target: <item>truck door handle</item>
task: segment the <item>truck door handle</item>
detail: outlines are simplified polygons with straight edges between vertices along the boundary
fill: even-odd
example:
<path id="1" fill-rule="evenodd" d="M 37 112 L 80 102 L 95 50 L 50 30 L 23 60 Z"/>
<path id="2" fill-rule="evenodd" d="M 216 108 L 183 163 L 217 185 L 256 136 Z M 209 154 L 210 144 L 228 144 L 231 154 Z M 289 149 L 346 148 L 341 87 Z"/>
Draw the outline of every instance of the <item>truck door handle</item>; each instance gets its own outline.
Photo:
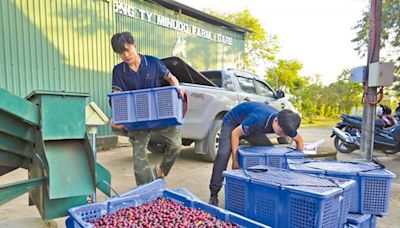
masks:
<path id="1" fill-rule="evenodd" d="M 250 101 L 249 97 L 245 97 L 244 100 L 246 101 Z"/>

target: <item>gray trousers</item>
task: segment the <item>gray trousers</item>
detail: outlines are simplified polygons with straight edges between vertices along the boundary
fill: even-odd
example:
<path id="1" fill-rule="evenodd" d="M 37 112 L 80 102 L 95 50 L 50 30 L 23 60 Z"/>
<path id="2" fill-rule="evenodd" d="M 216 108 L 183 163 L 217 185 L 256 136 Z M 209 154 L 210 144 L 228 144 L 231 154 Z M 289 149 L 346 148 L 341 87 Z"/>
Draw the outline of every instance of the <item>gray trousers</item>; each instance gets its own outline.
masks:
<path id="1" fill-rule="evenodd" d="M 232 149 L 231 144 L 231 134 L 233 129 L 237 127 L 233 127 L 227 126 L 223 123 L 221 130 L 218 149 L 216 157 L 213 166 L 212 174 L 209 187 L 210 189 L 210 193 L 211 197 L 217 197 L 219 192 L 222 187 L 222 185 L 224 178 L 222 174 L 227 168 L 228 163 L 230 158 Z M 257 135 L 251 135 L 243 137 L 252 145 L 255 146 L 272 146 L 271 142 L 265 134 L 261 134 Z"/>
<path id="2" fill-rule="evenodd" d="M 155 174 L 149 164 L 148 159 L 146 152 L 147 148 L 150 138 L 155 137 L 157 138 L 157 142 L 163 143 L 166 147 L 160 167 L 165 176 L 169 173 L 175 161 L 179 155 L 181 148 L 181 132 L 179 126 L 172 126 L 168 127 L 146 130 L 128 131 L 124 129 L 117 129 L 113 128 L 113 130 L 117 135 L 128 136 L 130 140 L 133 150 L 133 154 L 134 162 L 133 164 L 136 183 L 138 185 L 146 184 L 155 180 Z"/>

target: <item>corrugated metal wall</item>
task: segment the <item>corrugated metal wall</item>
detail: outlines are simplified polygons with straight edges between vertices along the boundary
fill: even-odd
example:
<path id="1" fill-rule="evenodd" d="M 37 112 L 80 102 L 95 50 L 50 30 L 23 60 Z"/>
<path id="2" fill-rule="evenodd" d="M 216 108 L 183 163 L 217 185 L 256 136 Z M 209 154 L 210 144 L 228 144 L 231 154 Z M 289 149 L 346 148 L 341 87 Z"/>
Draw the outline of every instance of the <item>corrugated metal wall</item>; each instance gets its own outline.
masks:
<path id="1" fill-rule="evenodd" d="M 134 35 L 139 52 L 152 55 L 159 57 L 165 57 L 172 56 L 174 48 L 179 38 L 183 39 L 186 44 L 185 51 L 187 57 L 179 56 L 191 64 L 194 68 L 199 70 L 212 69 L 218 69 L 231 67 L 240 69 L 244 67 L 244 34 L 236 32 L 213 25 L 176 12 L 171 10 L 167 10 L 161 6 L 144 1 L 122 0 L 116 1 L 131 6 L 137 9 L 144 10 L 153 13 L 153 21 L 149 22 L 119 14 L 115 16 L 116 31 L 130 31 Z M 211 40 L 202 38 L 189 33 L 181 32 L 173 29 L 160 26 L 155 23 L 154 15 L 159 15 L 179 21 L 191 25 L 208 30 L 212 32 L 228 36 L 233 38 L 233 45 L 228 45 Z"/>
<path id="2" fill-rule="evenodd" d="M 123 15 L 114 13 L 114 1 L 92 0 L 0 0 L 0 87 L 4 88 L 15 94 L 23 97 L 35 90 L 46 90 L 91 93 L 90 101 L 95 101 L 106 114 L 111 114 L 106 95 L 110 90 L 111 84 L 111 72 L 114 64 L 120 61 L 117 55 L 113 53 L 110 44 L 110 38 L 116 32 L 129 30 L 134 34 L 140 52 L 161 57 L 171 56 L 178 37 L 186 41 L 186 50 L 187 57 L 182 57 L 198 69 L 210 69 L 232 67 L 241 68 L 243 63 L 244 39 L 243 34 L 235 32 L 205 23 L 145 1 L 119 0 L 115 1 L 137 6 L 142 9 L 187 23 L 194 24 L 214 32 L 234 37 L 232 46 L 201 38 Z M 99 130 L 99 135 L 106 135 L 111 133 L 109 127 L 104 127 Z"/>
<path id="3" fill-rule="evenodd" d="M 1 0 L 0 5 L 0 31 L 2 31 L 0 35 L 0 86 L 20 96 L 25 96 L 34 90 L 49 90 L 90 93 L 90 100 L 96 102 L 105 112 L 110 113 L 106 93 L 110 91 L 111 78 L 110 73 L 114 64 L 114 58 L 109 41 L 114 29 L 113 22 L 114 13 L 112 3 L 96 0 Z M 112 132 L 103 128 L 100 133 L 104 134 Z"/>

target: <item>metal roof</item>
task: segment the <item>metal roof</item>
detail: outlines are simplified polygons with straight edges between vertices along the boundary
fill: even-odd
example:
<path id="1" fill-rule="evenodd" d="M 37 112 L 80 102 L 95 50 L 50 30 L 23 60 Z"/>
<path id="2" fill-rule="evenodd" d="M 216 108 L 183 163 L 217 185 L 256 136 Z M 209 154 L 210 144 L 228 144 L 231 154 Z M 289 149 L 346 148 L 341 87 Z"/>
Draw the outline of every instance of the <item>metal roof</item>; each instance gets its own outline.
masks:
<path id="1" fill-rule="evenodd" d="M 158 4 L 166 8 L 176 11 L 194 18 L 199 19 L 211 24 L 228 28 L 234 31 L 245 33 L 248 32 L 252 32 L 252 31 L 240 26 L 231 23 L 218 18 L 209 14 L 205 13 L 201 11 L 180 3 L 172 0 L 148 0 L 146 1 L 152 2 L 156 4 Z"/>

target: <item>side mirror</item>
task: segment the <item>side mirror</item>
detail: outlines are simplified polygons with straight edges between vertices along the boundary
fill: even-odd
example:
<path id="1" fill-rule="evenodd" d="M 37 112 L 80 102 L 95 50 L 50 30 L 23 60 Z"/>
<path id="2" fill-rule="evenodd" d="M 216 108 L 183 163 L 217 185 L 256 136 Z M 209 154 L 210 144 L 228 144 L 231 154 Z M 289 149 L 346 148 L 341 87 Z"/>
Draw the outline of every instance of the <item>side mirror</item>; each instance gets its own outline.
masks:
<path id="1" fill-rule="evenodd" d="M 276 97 L 277 99 L 285 97 L 285 95 L 283 91 L 279 90 L 280 91 L 276 91 Z"/>

